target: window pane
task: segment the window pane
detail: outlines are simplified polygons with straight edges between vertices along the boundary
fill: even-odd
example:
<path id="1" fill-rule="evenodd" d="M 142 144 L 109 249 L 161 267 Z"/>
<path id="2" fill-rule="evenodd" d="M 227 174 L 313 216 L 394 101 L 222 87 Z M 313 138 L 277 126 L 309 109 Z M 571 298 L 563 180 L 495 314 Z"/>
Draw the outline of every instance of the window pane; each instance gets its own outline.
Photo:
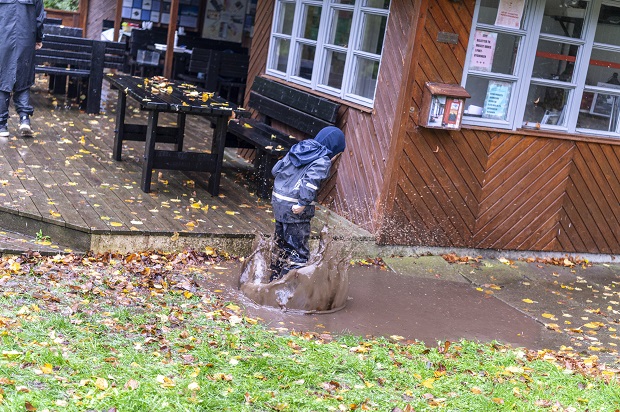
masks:
<path id="1" fill-rule="evenodd" d="M 386 16 L 368 14 L 364 13 L 361 33 L 360 50 L 380 55 L 382 50 L 385 32 L 385 28 L 387 20 Z"/>
<path id="2" fill-rule="evenodd" d="M 312 76 L 316 47 L 311 45 L 302 44 L 300 47 L 299 61 L 298 62 L 297 69 L 294 75 L 298 76 L 302 78 L 310 80 Z"/>
<path id="3" fill-rule="evenodd" d="M 620 53 L 609 51 L 593 49 L 587 72 L 586 83 L 587 85 L 608 87 L 608 84 L 619 85 L 620 81 L 618 74 L 620 71 L 620 67 L 618 64 L 620 57 Z"/>
<path id="4" fill-rule="evenodd" d="M 304 12 L 304 21 L 302 27 L 302 37 L 311 40 L 317 40 L 320 22 L 321 12 L 321 7 L 315 6 L 306 6 Z"/>
<path id="5" fill-rule="evenodd" d="M 572 80 L 575 60 L 579 47 L 563 43 L 541 40 L 538 44 L 533 70 L 533 77 L 539 78 L 559 80 L 569 82 Z"/>
<path id="6" fill-rule="evenodd" d="M 290 46 L 290 40 L 286 39 L 279 39 L 275 39 L 274 68 L 279 71 L 283 72 L 287 72 L 288 61 Z"/>
<path id="7" fill-rule="evenodd" d="M 584 20 L 586 10 L 588 2 L 584 1 L 562 0 L 547 0 L 545 4 L 545 9 L 541 29 L 541 33 L 551 34 L 574 38 L 581 38 L 583 32 Z"/>
<path id="8" fill-rule="evenodd" d="M 351 26 L 353 14 L 353 11 L 337 10 L 333 10 L 330 31 L 327 43 L 343 47 L 348 47 Z"/>
<path id="9" fill-rule="evenodd" d="M 391 0 L 366 0 L 364 3 L 365 6 L 370 7 L 384 9 L 389 9 L 390 1 Z"/>
<path id="10" fill-rule="evenodd" d="M 476 31 L 474 42 L 474 48 L 470 63 L 470 69 L 479 71 L 500 73 L 505 74 L 513 74 L 515 66 L 516 57 L 520 41 L 520 37 L 512 35 L 500 33 L 492 33 L 484 31 Z"/>
<path id="11" fill-rule="evenodd" d="M 377 61 L 358 57 L 357 59 L 356 70 L 352 93 L 373 100 L 375 91 L 379 67 L 379 62 Z"/>
<path id="12" fill-rule="evenodd" d="M 292 34 L 292 29 L 294 17 L 295 7 L 295 3 L 280 3 L 280 11 L 278 15 L 278 20 L 276 24 L 276 28 L 273 32 L 280 33 L 290 35 Z"/>
<path id="13" fill-rule="evenodd" d="M 564 112 L 564 107 L 569 95 L 569 90 L 547 86 L 537 85 L 531 85 L 529 91 L 524 118 L 524 122 L 530 126 L 541 125 L 565 125 L 566 119 Z"/>
<path id="14" fill-rule="evenodd" d="M 320 83 L 337 89 L 341 89 L 345 63 L 346 58 L 346 54 L 328 50 L 326 56 L 326 62 L 322 79 Z"/>
<path id="15" fill-rule="evenodd" d="M 343 4 L 349 5 L 353 5 L 355 4 L 355 0 L 332 0 L 332 3 Z"/>
<path id="16" fill-rule="evenodd" d="M 497 120 L 506 120 L 507 118 L 511 92 L 512 92 L 512 83 L 492 80 L 470 76 L 467 81 L 466 90 L 470 93 L 471 97 L 466 100 L 466 106 L 465 115 Z"/>
<path id="17" fill-rule="evenodd" d="M 478 22 L 486 24 L 505 26 L 506 23 L 502 24 L 502 22 L 497 20 L 500 0 L 481 0 L 480 5 L 478 18 Z M 518 10 L 511 9 L 506 10 L 514 15 L 521 15 L 520 23 L 517 23 L 518 27 L 522 27 L 523 17 L 522 19 L 523 10 Z M 504 3 L 508 6 L 508 1 Z M 522 4 L 517 2 L 514 4 Z M 512 24 L 509 26 L 514 27 Z"/>
<path id="18" fill-rule="evenodd" d="M 583 98 L 577 122 L 577 127 L 601 131 L 608 131 L 613 132 L 617 131 L 618 118 L 620 103 L 620 97 L 603 94 L 585 92 Z"/>
<path id="19" fill-rule="evenodd" d="M 614 6 L 603 4 L 600 12 L 595 34 L 595 42 L 605 43 L 618 46 L 620 43 L 620 36 L 619 27 L 620 19 L 620 6 Z"/>

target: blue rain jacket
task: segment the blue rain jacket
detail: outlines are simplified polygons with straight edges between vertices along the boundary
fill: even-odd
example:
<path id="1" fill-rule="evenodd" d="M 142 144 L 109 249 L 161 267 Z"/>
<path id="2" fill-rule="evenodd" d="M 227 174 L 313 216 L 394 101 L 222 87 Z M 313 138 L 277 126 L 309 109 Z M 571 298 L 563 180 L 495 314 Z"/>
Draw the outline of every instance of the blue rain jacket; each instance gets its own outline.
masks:
<path id="1" fill-rule="evenodd" d="M 35 66 L 34 62 L 36 42 L 41 42 L 43 37 L 43 23 L 45 15 L 43 0 L 0 0 L 0 50 L 0 90 L 6 92 L 20 91 L 28 88 L 34 84 L 35 74 Z"/>
<path id="2" fill-rule="evenodd" d="M 320 131 L 315 138 L 302 141 L 294 145 L 284 157 L 276 163 L 272 170 L 272 174 L 275 178 L 272 196 L 272 204 L 275 220 L 285 223 L 298 223 L 310 221 L 315 213 L 314 203 L 321 184 L 329 175 L 331 164 L 331 158 L 345 149 L 344 133 L 335 127 L 327 127 Z M 297 215 L 292 212 L 291 207 L 296 204 L 306 206 L 304 211 Z"/>

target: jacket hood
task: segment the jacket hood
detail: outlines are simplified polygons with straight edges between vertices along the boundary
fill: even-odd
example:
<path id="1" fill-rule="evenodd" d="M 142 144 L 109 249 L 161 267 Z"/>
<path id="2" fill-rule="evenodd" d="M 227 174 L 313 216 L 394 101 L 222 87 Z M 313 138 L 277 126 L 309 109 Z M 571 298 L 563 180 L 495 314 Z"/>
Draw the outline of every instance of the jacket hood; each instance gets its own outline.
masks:
<path id="1" fill-rule="evenodd" d="M 288 154 L 290 160 L 296 168 L 297 167 L 308 164 L 321 157 L 326 156 L 330 156 L 330 151 L 323 145 L 319 142 L 313 139 L 306 139 L 292 146 Z"/>
<path id="2" fill-rule="evenodd" d="M 314 140 L 320 143 L 324 146 L 329 150 L 330 154 L 328 155 L 330 159 L 338 154 L 343 152 L 345 148 L 345 137 L 342 131 L 336 127 L 332 126 L 329 126 L 322 129 L 316 136 Z"/>

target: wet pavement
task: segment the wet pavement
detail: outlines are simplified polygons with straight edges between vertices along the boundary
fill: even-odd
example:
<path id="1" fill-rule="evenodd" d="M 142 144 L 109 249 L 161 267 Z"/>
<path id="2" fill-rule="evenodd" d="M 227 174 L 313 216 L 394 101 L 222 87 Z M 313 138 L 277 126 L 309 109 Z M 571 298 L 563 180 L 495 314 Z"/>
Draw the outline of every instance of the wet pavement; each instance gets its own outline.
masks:
<path id="1" fill-rule="evenodd" d="M 288 331 L 359 335 L 364 337 L 383 336 L 403 342 L 418 340 L 433 346 L 439 341 L 466 339 L 484 342 L 497 341 L 519 347 L 576 352 L 583 356 L 597 355 L 602 363 L 615 364 L 620 362 L 618 353 L 620 320 L 620 264 L 597 263 L 590 265 L 561 266 L 544 263 L 490 259 L 459 264 L 446 262 L 440 255 L 412 258 L 385 258 L 386 267 L 350 265 L 348 299 L 344 310 L 326 314 L 304 314 L 256 305 L 237 290 L 240 266 L 214 271 L 207 287 L 219 288 L 225 296 L 243 306 L 248 317 L 259 318 L 271 328 Z"/>

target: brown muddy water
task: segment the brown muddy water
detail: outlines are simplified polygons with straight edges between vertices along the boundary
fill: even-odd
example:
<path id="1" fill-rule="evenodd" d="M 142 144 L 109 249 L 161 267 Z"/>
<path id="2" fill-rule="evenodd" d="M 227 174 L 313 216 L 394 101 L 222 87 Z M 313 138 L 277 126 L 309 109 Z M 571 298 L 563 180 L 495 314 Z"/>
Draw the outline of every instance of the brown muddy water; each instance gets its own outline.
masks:
<path id="1" fill-rule="evenodd" d="M 276 285 L 265 284 L 260 261 L 219 274 L 213 273 L 212 285 L 223 290 L 225 297 L 245 308 L 246 316 L 260 319 L 270 327 L 285 331 L 312 332 L 337 334 L 352 334 L 367 337 L 395 337 L 404 342 L 417 340 L 433 346 L 437 341 L 466 339 L 484 342 L 495 340 L 515 346 L 537 347 L 542 333 L 542 327 L 530 318 L 494 297 L 479 292 L 466 283 L 399 275 L 389 270 L 375 266 L 368 267 L 348 264 L 343 268 L 340 260 L 331 260 L 327 272 L 331 271 L 336 280 L 326 280 L 326 270 L 317 271 L 320 283 L 305 282 L 297 289 L 288 289 L 289 297 L 297 293 L 310 294 L 322 304 L 315 307 L 327 313 L 309 313 L 313 307 L 312 300 L 299 296 L 295 297 L 302 310 L 284 310 L 273 290 L 285 288 L 290 280 L 298 283 L 292 271 Z M 330 308 L 321 305 L 331 301 L 334 305 Z M 248 272 L 248 268 L 257 271 L 258 276 Z M 320 292 L 312 291 L 317 284 Z"/>

